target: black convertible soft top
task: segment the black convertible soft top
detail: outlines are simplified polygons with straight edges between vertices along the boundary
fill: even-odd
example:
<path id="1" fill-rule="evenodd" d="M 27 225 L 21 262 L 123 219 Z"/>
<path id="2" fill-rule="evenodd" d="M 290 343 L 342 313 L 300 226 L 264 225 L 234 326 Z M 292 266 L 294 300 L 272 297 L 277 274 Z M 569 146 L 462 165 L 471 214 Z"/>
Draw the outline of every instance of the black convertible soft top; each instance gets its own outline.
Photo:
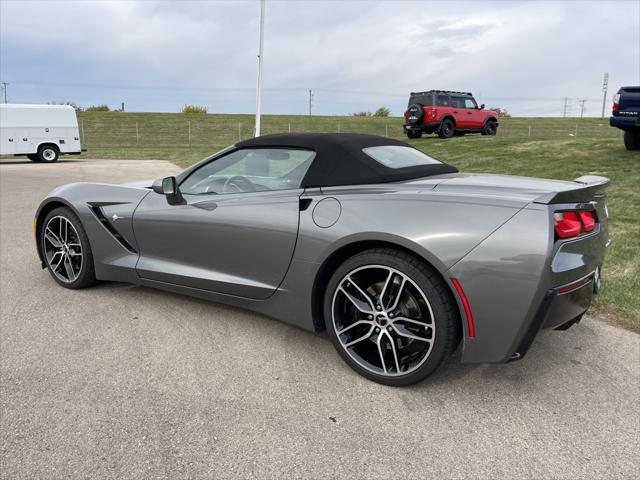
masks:
<path id="1" fill-rule="evenodd" d="M 317 133 L 296 133 L 267 135 L 239 142 L 235 146 L 240 149 L 247 148 L 287 147 L 309 149 L 315 151 L 316 155 L 302 182 L 301 187 L 316 187 L 382 183 L 407 180 L 441 174 L 458 172 L 455 167 L 443 163 L 422 165 L 399 168 L 390 168 L 377 161 L 363 152 L 363 148 L 390 145 L 412 147 L 407 143 L 397 140 L 373 135 L 345 133 L 341 134 Z"/>

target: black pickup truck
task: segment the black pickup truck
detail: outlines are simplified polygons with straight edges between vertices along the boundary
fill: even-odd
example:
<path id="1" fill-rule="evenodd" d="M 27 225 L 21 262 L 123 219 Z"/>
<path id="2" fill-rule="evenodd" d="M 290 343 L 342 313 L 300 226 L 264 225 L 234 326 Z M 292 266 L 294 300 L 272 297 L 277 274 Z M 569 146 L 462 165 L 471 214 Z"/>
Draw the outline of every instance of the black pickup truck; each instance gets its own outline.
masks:
<path id="1" fill-rule="evenodd" d="M 610 125 L 624 130 L 624 143 L 627 150 L 635 150 L 640 149 L 640 86 L 632 87 L 621 87 L 614 97 L 612 116 L 610 118 Z"/>

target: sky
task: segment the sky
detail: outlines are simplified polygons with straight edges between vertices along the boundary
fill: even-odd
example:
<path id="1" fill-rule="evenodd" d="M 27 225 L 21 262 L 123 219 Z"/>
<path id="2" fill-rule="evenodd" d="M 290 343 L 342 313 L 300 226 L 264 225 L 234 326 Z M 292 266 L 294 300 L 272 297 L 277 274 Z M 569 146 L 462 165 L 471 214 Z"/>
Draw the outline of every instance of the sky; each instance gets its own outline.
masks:
<path id="1" fill-rule="evenodd" d="M 518 116 L 561 116 L 566 99 L 568 116 L 580 115 L 580 100 L 586 98 L 584 116 L 601 115 L 603 74 L 609 72 L 608 110 L 614 92 L 622 85 L 640 85 L 640 0 L 618 1 L 337 1 L 266 1 L 262 112 L 268 114 L 308 114 L 310 88 L 313 92 L 313 115 L 344 115 L 388 106 L 394 115 L 403 114 L 410 92 L 437 89 L 471 91 L 479 102 L 505 109 Z M 9 103 L 74 102 L 81 106 L 107 104 L 114 109 L 124 102 L 128 111 L 179 111 L 183 104 L 205 105 L 211 113 L 253 113 L 255 109 L 259 11 L 259 1 L 60 1 L 0 0 L 0 80 L 6 81 Z"/>

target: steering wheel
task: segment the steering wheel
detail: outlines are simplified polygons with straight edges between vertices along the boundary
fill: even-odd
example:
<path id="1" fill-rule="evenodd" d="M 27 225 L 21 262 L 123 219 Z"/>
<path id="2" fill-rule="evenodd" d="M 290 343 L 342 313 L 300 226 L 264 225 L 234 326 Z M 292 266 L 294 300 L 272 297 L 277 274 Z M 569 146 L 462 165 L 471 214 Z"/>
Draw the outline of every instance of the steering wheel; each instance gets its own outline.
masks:
<path id="1" fill-rule="evenodd" d="M 234 192 L 229 192 L 228 187 L 232 187 L 238 192 L 251 192 L 255 191 L 255 185 L 247 178 L 243 176 L 239 175 L 235 175 L 228 178 L 224 183 L 222 190 L 223 193 L 227 192 L 232 193 Z"/>

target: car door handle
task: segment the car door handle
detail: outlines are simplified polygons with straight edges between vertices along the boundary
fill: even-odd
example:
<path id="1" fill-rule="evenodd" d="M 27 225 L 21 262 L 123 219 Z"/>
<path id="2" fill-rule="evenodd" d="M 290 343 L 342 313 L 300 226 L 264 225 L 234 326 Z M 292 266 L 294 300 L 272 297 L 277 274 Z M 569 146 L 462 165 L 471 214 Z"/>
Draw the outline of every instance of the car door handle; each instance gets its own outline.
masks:
<path id="1" fill-rule="evenodd" d="M 468 115 L 472 115 L 472 112 L 467 112 Z"/>
<path id="2" fill-rule="evenodd" d="M 209 211 L 214 211 L 217 207 L 218 206 L 216 202 L 211 200 L 206 200 L 208 201 L 204 201 L 192 204 L 191 205 L 197 208 L 203 209 Z"/>

